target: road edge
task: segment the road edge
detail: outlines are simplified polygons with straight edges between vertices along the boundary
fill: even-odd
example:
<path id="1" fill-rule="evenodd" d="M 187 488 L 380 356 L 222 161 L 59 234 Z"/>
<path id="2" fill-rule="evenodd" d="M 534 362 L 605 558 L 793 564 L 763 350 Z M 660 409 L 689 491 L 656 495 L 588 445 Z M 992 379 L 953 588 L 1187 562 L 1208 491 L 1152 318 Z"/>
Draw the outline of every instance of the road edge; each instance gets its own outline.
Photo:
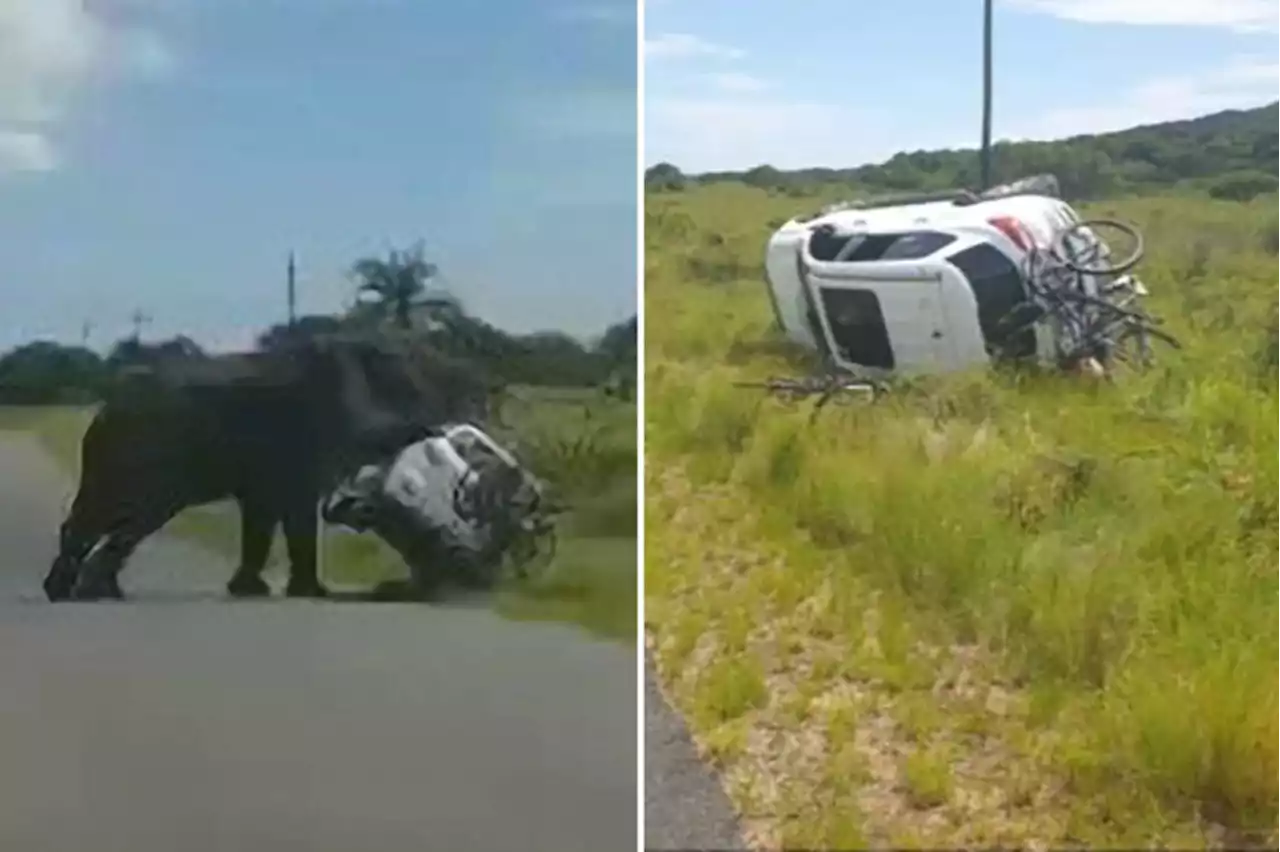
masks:
<path id="1" fill-rule="evenodd" d="M 725 852 L 747 852 L 740 819 L 724 787 L 720 774 L 701 758 L 691 732 L 684 719 L 667 697 L 649 652 L 645 649 L 644 707 L 645 723 L 644 833 L 646 850 L 668 850 L 713 849 Z"/>

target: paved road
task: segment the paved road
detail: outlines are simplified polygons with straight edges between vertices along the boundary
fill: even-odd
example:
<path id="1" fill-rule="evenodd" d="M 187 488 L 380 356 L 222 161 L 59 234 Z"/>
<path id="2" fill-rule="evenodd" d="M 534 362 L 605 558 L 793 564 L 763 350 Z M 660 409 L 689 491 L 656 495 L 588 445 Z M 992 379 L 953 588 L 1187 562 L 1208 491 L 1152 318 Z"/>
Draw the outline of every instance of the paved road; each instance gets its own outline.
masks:
<path id="1" fill-rule="evenodd" d="M 645 846 L 647 850 L 737 850 L 745 848 L 736 816 L 717 776 L 698 757 L 683 720 L 666 702 L 658 687 L 652 665 L 646 658 L 645 677 Z"/>
<path id="2" fill-rule="evenodd" d="M 68 485 L 33 443 L 0 431 L 0 850 L 118 852 L 463 850 L 632 850 L 636 835 L 636 677 L 631 649 L 592 640 L 567 627 L 508 623 L 481 609 L 298 601 L 227 602 L 219 598 L 230 565 L 163 536 L 144 544 L 122 579 L 132 602 L 48 605 L 38 593 Z"/>

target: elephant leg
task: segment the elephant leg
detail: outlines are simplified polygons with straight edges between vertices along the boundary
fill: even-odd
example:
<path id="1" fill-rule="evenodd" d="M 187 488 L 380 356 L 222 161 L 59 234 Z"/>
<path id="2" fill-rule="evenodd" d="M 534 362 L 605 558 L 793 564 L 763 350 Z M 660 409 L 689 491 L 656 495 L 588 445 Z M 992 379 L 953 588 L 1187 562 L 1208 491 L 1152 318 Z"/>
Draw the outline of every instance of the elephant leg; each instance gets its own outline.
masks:
<path id="1" fill-rule="evenodd" d="M 282 519 L 290 565 L 290 576 L 285 593 L 291 597 L 327 597 L 328 591 L 318 579 L 317 550 L 317 539 L 319 527 L 317 515 L 318 499 L 295 499 L 286 506 Z"/>
<path id="2" fill-rule="evenodd" d="M 241 516 L 241 557 L 239 567 L 227 585 L 228 593 L 234 597 L 263 597 L 270 595 L 270 588 L 262 577 L 270 551 L 276 527 L 279 521 L 278 516 L 267 501 L 241 497 L 238 502 Z"/>
<path id="3" fill-rule="evenodd" d="M 70 598 L 79 576 L 81 564 L 106 533 L 105 527 L 96 516 L 77 501 L 68 517 L 60 527 L 59 538 L 59 550 L 43 582 L 43 587 L 49 601 L 60 601 Z"/>
<path id="4" fill-rule="evenodd" d="M 82 570 L 82 563 L 109 531 L 118 513 L 120 487 L 111 470 L 98 462 L 86 458 L 79 485 L 70 510 L 59 530 L 59 551 L 43 583 L 44 592 L 50 601 L 66 600 L 71 596 Z"/>
<path id="5" fill-rule="evenodd" d="M 127 560 L 143 540 L 161 528 L 176 514 L 176 510 L 169 507 L 162 509 L 148 509 L 122 519 L 112 527 L 106 539 L 85 562 L 72 596 L 78 600 L 121 599 L 123 595 L 119 582 L 119 574 Z"/>

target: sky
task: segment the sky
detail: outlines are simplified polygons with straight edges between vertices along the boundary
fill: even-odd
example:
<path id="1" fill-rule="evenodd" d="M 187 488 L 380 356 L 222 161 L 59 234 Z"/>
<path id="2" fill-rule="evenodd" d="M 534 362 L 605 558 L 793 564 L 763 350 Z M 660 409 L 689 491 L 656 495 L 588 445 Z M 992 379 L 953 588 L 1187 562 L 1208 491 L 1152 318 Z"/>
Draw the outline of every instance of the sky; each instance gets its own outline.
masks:
<path id="1" fill-rule="evenodd" d="M 0 350 L 37 337 L 107 346 L 131 331 L 134 311 L 150 315 L 143 339 L 187 334 L 214 350 L 243 347 L 265 326 L 286 318 L 285 273 L 289 250 L 297 251 L 300 313 L 340 309 L 354 289 L 345 272 L 356 258 L 422 240 L 448 286 L 473 313 L 512 331 L 559 329 L 587 338 L 634 313 L 636 282 L 636 12 L 633 0 L 487 0 L 483 3 L 437 3 L 424 0 L 0 0 Z"/>
<path id="2" fill-rule="evenodd" d="M 901 0 L 893 3 L 841 0 L 746 2 L 739 0 L 648 0 L 645 9 L 645 163 L 669 162 L 688 172 L 741 169 L 767 163 L 783 169 L 816 166 L 846 167 L 882 161 L 902 150 L 976 147 L 980 139 L 982 0 Z M 1225 109 L 1261 106 L 1280 98 L 1277 0 L 994 0 L 993 135 L 998 139 L 1050 139 L 1196 116 Z"/>

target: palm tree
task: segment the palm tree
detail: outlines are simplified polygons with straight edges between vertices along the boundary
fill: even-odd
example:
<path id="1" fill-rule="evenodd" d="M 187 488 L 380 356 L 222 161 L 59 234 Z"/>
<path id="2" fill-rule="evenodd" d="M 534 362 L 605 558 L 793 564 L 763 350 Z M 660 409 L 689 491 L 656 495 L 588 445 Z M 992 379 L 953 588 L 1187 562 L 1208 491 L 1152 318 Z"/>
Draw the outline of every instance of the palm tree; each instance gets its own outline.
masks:
<path id="1" fill-rule="evenodd" d="M 444 292 L 428 295 L 427 282 L 438 276 L 438 267 L 424 258 L 423 245 L 419 243 L 407 250 L 391 250 L 386 258 L 367 257 L 356 261 L 351 267 L 351 275 L 358 282 L 357 297 L 368 294 L 376 298 L 375 306 L 383 312 L 391 312 L 396 326 L 406 330 L 412 328 L 412 315 L 415 308 L 427 308 L 446 315 L 458 307 L 457 299 Z"/>
<path id="2" fill-rule="evenodd" d="M 992 118 L 992 56 L 993 0 L 983 0 L 983 86 L 982 135 L 980 153 L 980 192 L 989 189 L 991 184 L 991 140 Z"/>

